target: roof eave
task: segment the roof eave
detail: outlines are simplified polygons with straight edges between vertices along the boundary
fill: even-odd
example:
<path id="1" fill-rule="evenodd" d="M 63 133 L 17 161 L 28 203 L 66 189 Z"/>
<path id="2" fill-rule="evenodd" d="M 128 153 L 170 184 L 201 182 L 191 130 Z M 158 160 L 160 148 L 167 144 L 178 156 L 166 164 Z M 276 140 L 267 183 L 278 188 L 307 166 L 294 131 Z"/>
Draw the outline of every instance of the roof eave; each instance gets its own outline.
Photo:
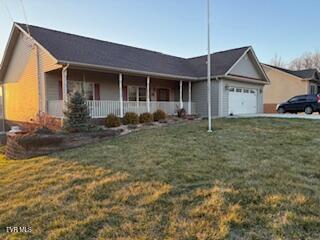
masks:
<path id="1" fill-rule="evenodd" d="M 69 65 L 70 67 L 74 67 L 92 69 L 103 71 L 109 71 L 117 73 L 129 73 L 137 75 L 145 75 L 149 76 L 167 78 L 181 80 L 187 80 L 194 81 L 198 79 L 197 77 L 186 76 L 180 75 L 168 74 L 153 72 L 137 70 L 131 69 L 114 67 L 110 66 L 104 66 L 92 64 L 82 63 L 64 60 L 58 60 L 57 64 L 65 65 Z"/>
<path id="2" fill-rule="evenodd" d="M 14 34 L 17 33 L 17 27 L 16 29 L 15 24 L 12 25 L 14 26 L 12 26 L 8 41 L 7 42 L 2 58 L 0 64 L 1 68 L 0 69 L 0 82 L 2 82 L 3 81 L 4 73 L 7 64 L 6 63 L 7 55 L 8 55 L 10 50 L 12 47 L 11 45 L 13 44 L 12 41 L 17 39 L 17 36 L 19 36 Z"/>

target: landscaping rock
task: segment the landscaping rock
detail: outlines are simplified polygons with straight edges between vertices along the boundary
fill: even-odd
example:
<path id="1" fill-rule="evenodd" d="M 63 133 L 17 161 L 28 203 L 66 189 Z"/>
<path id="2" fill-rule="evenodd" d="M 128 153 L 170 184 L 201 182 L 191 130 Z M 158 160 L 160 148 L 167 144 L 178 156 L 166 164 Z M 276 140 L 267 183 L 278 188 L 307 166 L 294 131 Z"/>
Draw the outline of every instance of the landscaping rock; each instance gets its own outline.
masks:
<path id="1" fill-rule="evenodd" d="M 101 140 L 111 138 L 120 135 L 121 131 L 119 130 L 112 130 L 108 130 L 98 131 L 66 134 L 62 133 L 54 134 L 43 134 L 29 133 L 25 134 L 21 133 L 7 133 L 7 142 L 5 152 L 6 157 L 9 159 L 24 159 L 47 154 L 59 151 L 77 147 L 87 144 L 93 143 Z"/>
<path id="2" fill-rule="evenodd" d="M 165 120 L 160 120 L 158 121 L 159 123 L 164 124 L 168 123 L 168 120 L 164 119 Z"/>
<path id="3" fill-rule="evenodd" d="M 137 129 L 139 126 L 135 124 L 130 124 L 128 125 L 127 126 L 129 130 Z"/>

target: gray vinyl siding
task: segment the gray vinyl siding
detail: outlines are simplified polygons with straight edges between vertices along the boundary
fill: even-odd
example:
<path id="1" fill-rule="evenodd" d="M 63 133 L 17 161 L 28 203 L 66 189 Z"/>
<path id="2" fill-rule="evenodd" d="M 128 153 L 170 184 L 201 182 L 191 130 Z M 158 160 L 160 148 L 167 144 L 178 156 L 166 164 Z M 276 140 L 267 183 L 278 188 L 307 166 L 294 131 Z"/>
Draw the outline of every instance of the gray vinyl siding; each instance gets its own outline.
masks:
<path id="1" fill-rule="evenodd" d="M 88 74 L 86 77 L 86 81 L 98 83 L 100 86 L 100 99 L 103 100 L 111 100 L 118 101 L 119 99 L 119 90 L 118 81 L 112 78 L 108 79 L 108 75 L 107 74 L 105 79 L 102 79 L 101 76 L 93 74 Z M 62 75 L 61 71 L 54 71 L 56 72 L 51 72 L 46 74 L 46 90 L 47 100 L 59 100 L 59 81 L 61 81 L 61 75 Z M 70 74 L 70 77 L 68 77 L 68 81 L 69 80 L 81 81 L 81 76 L 77 76 L 76 74 Z"/>
<path id="2" fill-rule="evenodd" d="M 257 90 L 257 109 L 258 113 L 263 113 L 263 85 L 257 84 L 238 82 L 240 81 L 232 81 L 225 79 L 223 79 L 222 84 L 221 91 L 222 89 L 221 100 L 221 115 L 223 116 L 227 116 L 228 114 L 229 104 L 228 99 L 229 101 L 229 91 L 225 89 L 225 86 L 242 88 L 246 88 L 253 89 Z"/>
<path id="3" fill-rule="evenodd" d="M 59 100 L 59 81 L 61 81 L 61 77 L 58 76 L 57 73 L 46 73 L 46 96 L 47 100 L 51 101 L 54 100 Z"/>
<path id="4" fill-rule="evenodd" d="M 193 82 L 192 85 L 192 101 L 196 103 L 196 109 L 198 114 L 203 117 L 207 117 L 207 107 L 208 109 L 207 100 L 207 82 L 205 81 L 201 81 L 197 82 Z M 211 108 L 212 116 L 218 116 L 219 110 L 219 81 L 212 81 L 211 88 Z"/>
<path id="5" fill-rule="evenodd" d="M 249 52 L 233 67 L 230 73 L 231 74 L 242 76 L 259 79 L 263 79 L 264 77 L 261 72 L 257 70 L 259 69 L 255 60 L 251 52 Z"/>

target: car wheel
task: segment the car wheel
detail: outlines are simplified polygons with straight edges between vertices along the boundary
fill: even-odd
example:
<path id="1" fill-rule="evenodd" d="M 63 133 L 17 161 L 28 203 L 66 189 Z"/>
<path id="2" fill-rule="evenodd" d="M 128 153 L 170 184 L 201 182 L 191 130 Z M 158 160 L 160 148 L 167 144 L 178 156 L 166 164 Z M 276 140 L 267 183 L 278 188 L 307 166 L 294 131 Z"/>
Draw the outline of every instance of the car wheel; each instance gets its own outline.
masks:
<path id="1" fill-rule="evenodd" d="M 305 106 L 304 112 L 307 114 L 312 114 L 313 112 L 313 110 L 311 106 L 307 106 L 306 108 Z"/>
<path id="2" fill-rule="evenodd" d="M 283 107 L 279 107 L 277 111 L 279 111 L 277 112 L 281 114 L 285 113 L 285 109 Z"/>

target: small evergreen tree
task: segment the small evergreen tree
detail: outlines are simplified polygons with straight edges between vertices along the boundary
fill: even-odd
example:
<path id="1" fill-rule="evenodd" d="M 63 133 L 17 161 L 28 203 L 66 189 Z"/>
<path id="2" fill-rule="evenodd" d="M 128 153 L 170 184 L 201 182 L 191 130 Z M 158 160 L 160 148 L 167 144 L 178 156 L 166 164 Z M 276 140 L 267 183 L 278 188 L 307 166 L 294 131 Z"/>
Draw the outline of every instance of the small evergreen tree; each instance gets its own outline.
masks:
<path id="1" fill-rule="evenodd" d="M 65 112 L 64 113 L 65 117 L 64 122 L 64 129 L 69 132 L 76 132 L 87 131 L 90 127 L 90 122 L 89 124 L 90 117 L 88 108 L 85 102 L 85 98 L 78 92 L 76 92 L 76 93 L 69 97 L 67 104 L 67 108 Z"/>

